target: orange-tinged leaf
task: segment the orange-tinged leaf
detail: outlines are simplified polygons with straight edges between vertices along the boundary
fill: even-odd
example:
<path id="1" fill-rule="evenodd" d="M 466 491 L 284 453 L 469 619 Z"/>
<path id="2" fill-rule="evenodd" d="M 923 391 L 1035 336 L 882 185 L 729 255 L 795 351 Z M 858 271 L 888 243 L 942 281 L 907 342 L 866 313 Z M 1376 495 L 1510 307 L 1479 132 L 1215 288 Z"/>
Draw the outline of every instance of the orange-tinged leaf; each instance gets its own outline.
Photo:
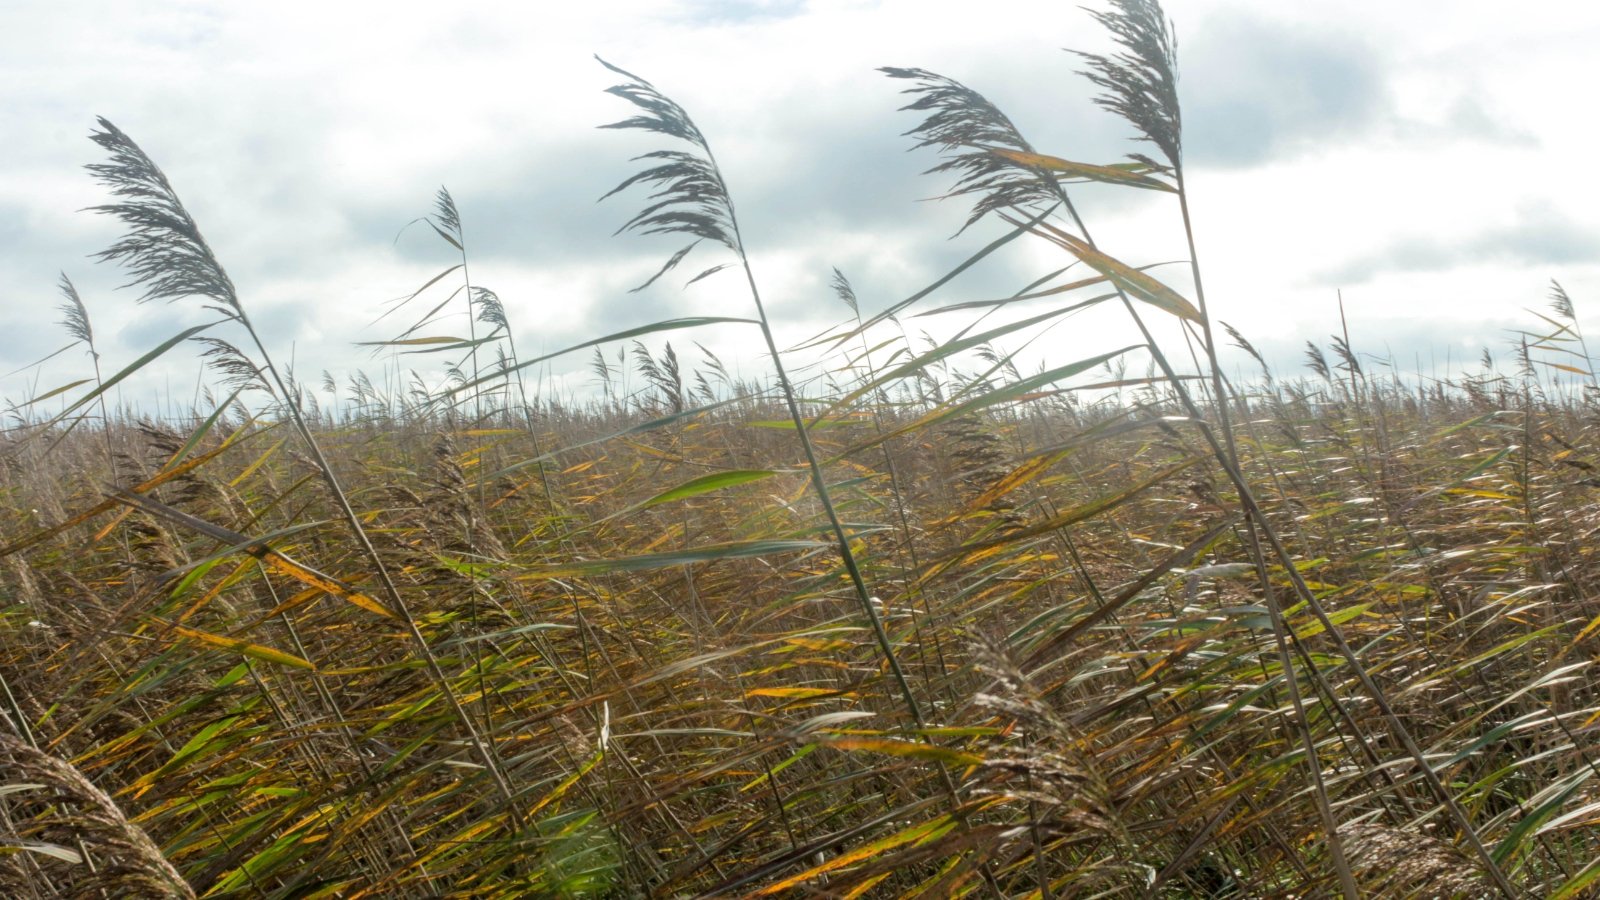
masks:
<path id="1" fill-rule="evenodd" d="M 1069 235 L 1068 246 L 1085 263 L 1107 275 L 1112 282 L 1140 299 L 1176 316 L 1198 322 L 1203 321 L 1200 312 L 1189 301 L 1155 278 L 1097 250 Z"/>
<path id="2" fill-rule="evenodd" d="M 369 611 L 392 619 L 398 617 L 377 600 L 340 581 L 301 564 L 274 550 L 267 549 L 260 557 L 273 570 Z"/>
<path id="3" fill-rule="evenodd" d="M 1187 458 L 1154 473 L 1127 488 L 1107 494 L 1046 520 L 1008 532 L 998 538 L 987 538 L 944 551 L 934 558 L 955 558 L 974 559 L 979 552 L 1015 544 L 1019 541 L 1070 526 L 1110 511 L 1158 484 L 1201 462 L 1205 458 L 1197 455 Z"/>
<path id="4" fill-rule="evenodd" d="M 107 499 L 84 511 L 75 515 L 60 523 L 37 532 L 25 538 L 0 548 L 0 559 L 37 544 L 74 527 L 104 512 L 117 507 L 119 500 Z M 132 493 L 143 493 L 194 470 L 233 447 L 236 442 L 230 439 L 220 446 L 200 456 L 192 458 L 178 465 L 163 471 L 133 488 Z"/>
<path id="5" fill-rule="evenodd" d="M 253 538 L 188 514 L 148 497 L 133 492 L 116 489 L 116 499 L 174 523 L 181 525 L 229 546 L 228 552 L 246 552 L 274 570 L 367 610 L 392 619 L 400 618 L 376 600 L 364 594 L 342 581 L 296 561 L 270 546 L 261 538 Z"/>
<path id="6" fill-rule="evenodd" d="M 132 514 L 133 510 L 131 507 L 124 509 L 118 513 L 104 526 L 95 533 L 91 542 L 96 543 L 103 540 L 113 532 L 117 526 L 123 522 L 126 518 Z"/>
<path id="7" fill-rule="evenodd" d="M 1121 168 L 1070 161 L 1049 155 L 994 148 L 990 152 L 1016 163 L 1058 172 L 1073 177 L 1111 184 L 1177 193 L 1175 188 L 1157 179 Z"/>
<path id="8" fill-rule="evenodd" d="M 1053 242 L 1072 253 L 1086 264 L 1108 277 L 1113 284 L 1141 300 L 1179 317 L 1198 322 L 1204 320 L 1198 309 L 1186 299 L 1155 278 L 1102 252 L 1076 236 L 1041 222 L 1028 230 Z M 1009 216 L 1001 216 L 1007 221 L 1015 225 L 1023 224 Z"/>
<path id="9" fill-rule="evenodd" d="M 1513 500 L 1517 498 L 1503 492 L 1479 489 L 1452 488 L 1443 492 L 1452 495 L 1469 496 L 1492 499 L 1507 500 Z"/>
<path id="10" fill-rule="evenodd" d="M 846 650 L 854 646 L 851 642 L 842 639 L 820 638 L 803 636 L 784 638 L 784 643 L 805 649 L 816 651 L 823 651 Z"/>
<path id="11" fill-rule="evenodd" d="M 180 622 L 187 621 L 224 591 L 235 584 L 244 573 L 247 568 L 255 564 L 251 560 L 246 560 L 241 562 L 228 574 L 221 579 L 200 598 L 188 607 L 179 617 Z"/>
<path id="12" fill-rule="evenodd" d="M 967 505 L 967 511 L 971 512 L 989 507 L 1003 496 L 1035 479 L 1068 454 L 1064 451 L 1059 453 L 1031 458 L 997 481 L 979 496 Z"/>
<path id="13" fill-rule="evenodd" d="M 854 900 L 859 897 L 865 896 L 872 889 L 895 873 L 891 870 L 879 874 L 867 879 L 850 890 L 844 895 L 844 900 Z"/>
<path id="14" fill-rule="evenodd" d="M 1587 377 L 1591 377 L 1593 373 L 1574 366 L 1564 364 L 1545 361 L 1540 361 L 1544 365 L 1555 369 Z"/>
<path id="15" fill-rule="evenodd" d="M 545 807 L 563 796 L 604 757 L 604 752 L 596 752 L 576 771 L 569 775 L 528 811 L 527 816 L 535 815 Z"/>
<path id="16" fill-rule="evenodd" d="M 466 343 L 468 339 L 454 336 L 432 336 L 425 337 L 402 339 L 386 341 L 357 342 L 359 346 L 420 346 L 442 344 Z"/>
<path id="17" fill-rule="evenodd" d="M 229 482 L 230 487 L 237 487 L 252 475 L 260 467 L 267 462 L 270 457 L 287 442 L 289 438 L 283 438 L 274 444 L 260 455 L 240 472 L 241 473 Z"/>

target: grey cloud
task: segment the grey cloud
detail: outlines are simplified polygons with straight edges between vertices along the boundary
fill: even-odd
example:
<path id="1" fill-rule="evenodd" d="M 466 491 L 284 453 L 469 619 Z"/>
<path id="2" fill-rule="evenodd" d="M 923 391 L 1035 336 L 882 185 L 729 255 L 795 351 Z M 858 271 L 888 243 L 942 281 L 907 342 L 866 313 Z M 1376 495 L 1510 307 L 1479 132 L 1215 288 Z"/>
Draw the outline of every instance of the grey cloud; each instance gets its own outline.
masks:
<path id="1" fill-rule="evenodd" d="M 1552 265 L 1600 262 L 1600 235 L 1549 207 L 1535 207 L 1522 209 L 1513 222 L 1488 228 L 1466 238 L 1445 240 L 1429 236 L 1411 236 L 1398 239 L 1385 248 L 1347 260 L 1316 276 L 1319 283 L 1334 286 L 1359 284 L 1385 272 L 1426 272 L 1446 270 L 1458 266 L 1489 262 L 1529 265 Z"/>
<path id="2" fill-rule="evenodd" d="M 185 329 L 216 317 L 194 310 L 191 304 L 177 303 L 169 305 L 157 305 L 147 304 L 141 307 L 142 313 L 125 322 L 115 333 L 116 340 L 122 347 L 135 348 L 141 352 L 151 349 Z"/>
<path id="3" fill-rule="evenodd" d="M 1197 23 L 1196 32 L 1179 47 L 1186 153 L 1192 163 L 1237 168 L 1296 156 L 1333 141 L 1384 136 L 1406 141 L 1421 139 L 1450 142 L 1464 139 L 1526 148 L 1538 146 L 1537 138 L 1524 130 L 1509 126 L 1486 104 L 1481 91 L 1468 82 L 1451 101 L 1421 118 L 1401 117 L 1388 88 L 1397 75 L 1381 52 L 1358 33 L 1311 30 L 1312 26 L 1252 16 L 1240 10 L 1226 10 Z"/>
<path id="4" fill-rule="evenodd" d="M 566 140 L 555 146 L 518 146 L 496 154 L 481 154 L 458 172 L 445 173 L 446 184 L 460 212 L 471 258 L 481 261 L 505 260 L 534 266 L 598 261 L 617 256 L 617 244 L 610 235 L 631 216 L 630 201 L 637 203 L 638 197 L 628 193 L 598 204 L 597 199 L 634 170 L 628 158 L 643 151 L 625 141 L 607 141 L 604 133 Z M 404 260 L 445 261 L 454 254 L 426 228 L 407 224 L 432 211 L 438 184 L 424 183 L 420 182 L 403 196 L 350 198 L 348 221 L 354 238 L 365 245 L 396 249 Z"/>
<path id="5" fill-rule="evenodd" d="M 786 284 L 767 299 L 776 318 L 810 316 L 819 298 L 833 303 L 825 282 L 834 264 L 867 274 L 877 264 L 849 246 L 830 247 L 835 235 L 890 234 L 911 241 L 928 282 L 982 246 L 981 228 L 953 242 L 946 240 L 965 222 L 967 198 L 922 203 L 949 188 L 949 177 L 921 174 L 939 160 L 932 152 L 907 153 L 912 141 L 901 134 L 918 120 L 896 109 L 905 102 L 898 85 L 869 70 L 862 73 L 860 94 L 827 102 L 801 95 L 774 97 L 760 118 L 731 122 L 716 109 L 690 110 L 718 150 L 758 272 L 763 255 L 782 251 L 808 256 L 816 282 L 805 290 Z M 450 185 L 462 215 L 478 274 L 492 287 L 494 262 L 513 261 L 532 267 L 584 265 L 651 272 L 683 243 L 677 239 L 612 234 L 645 199 L 637 189 L 596 204 L 596 198 L 634 170 L 630 157 L 659 146 L 659 139 L 599 131 L 550 147 L 510 147 L 467 172 L 469 180 Z M 1070 140 L 1079 148 L 1056 151 L 1098 159 L 1121 148 L 1117 121 L 1072 98 L 1041 98 L 1020 68 L 1012 78 L 995 79 L 994 102 L 1008 105 L 1022 128 L 1035 121 L 1040 143 Z M 696 313 L 701 300 L 681 285 L 696 273 L 729 257 L 707 244 L 647 292 L 625 293 L 644 276 L 609 293 L 588 313 L 600 330 Z M 352 229 L 365 243 L 389 245 L 403 224 L 430 210 L 433 188 L 420 186 L 414 197 L 361 205 L 351 215 Z M 404 258 L 451 264 L 451 252 L 425 228 L 413 227 L 395 245 Z M 884 286 L 882 301 L 885 306 L 924 284 Z M 1093 205 L 1145 202 L 1146 196 L 1116 191 Z M 878 293 L 867 284 L 863 298 Z"/>
<path id="6" fill-rule="evenodd" d="M 879 122 L 827 120 L 822 111 L 759 136 L 757 147 L 783 159 L 723 150 L 719 155 L 752 249 L 812 241 L 839 227 L 863 230 L 890 227 L 917 213 L 913 200 L 933 192 L 934 185 L 917 177 L 926 159 L 907 159 L 904 141 Z M 646 193 L 639 187 L 597 203 L 598 198 L 638 168 L 629 158 L 657 147 L 606 131 L 552 148 L 521 148 L 512 159 L 488 160 L 461 182 L 449 185 L 461 212 L 473 258 L 515 260 L 527 265 L 618 262 L 631 255 L 638 237 L 612 234 L 645 202 Z M 407 222 L 431 210 L 433 186 L 419 185 L 413 197 L 364 202 L 351 213 L 352 228 L 364 243 L 389 245 Z M 426 229 L 412 229 L 395 244 L 406 259 L 441 259 L 439 244 Z M 715 148 L 736 143 L 732 124 L 710 111 L 697 116 Z"/>
<path id="7" fill-rule="evenodd" d="M 115 232 L 87 212 L 72 212 L 71 208 L 48 210 L 30 207 L 26 205 L 0 202 L 0 270 L 9 276 L 5 283 L 14 286 L 39 284 L 42 293 L 54 296 L 54 284 L 58 271 L 65 270 L 76 280 L 82 270 L 89 268 L 87 258 L 90 253 L 103 248 L 94 241 L 111 239 Z"/>
<path id="8" fill-rule="evenodd" d="M 107 219 L 83 215 L 93 228 L 47 222 L 17 201 L 72 209 L 104 200 L 76 166 L 98 155 L 83 137 L 97 111 L 106 111 L 167 169 L 281 357 L 298 337 L 301 362 L 350 357 L 345 338 L 326 326 L 327 310 L 301 306 L 327 333 L 301 328 L 288 297 L 295 284 L 335 283 L 368 320 L 383 310 L 379 301 L 419 286 L 414 269 L 450 265 L 452 252 L 423 227 L 395 234 L 430 208 L 439 182 L 450 186 L 462 211 L 477 280 L 503 291 L 525 355 L 635 324 L 705 311 L 713 301 L 731 309 L 732 271 L 684 292 L 682 282 L 722 257 L 707 245 L 648 292 L 625 293 L 682 243 L 611 233 L 645 202 L 638 190 L 597 205 L 596 198 L 636 169 L 629 157 L 662 146 L 660 139 L 587 128 L 628 115 L 626 105 L 594 93 L 592 107 L 539 110 L 540 91 L 565 92 L 565 81 L 536 89 L 513 79 L 459 83 L 457 96 L 491 100 L 456 110 L 448 91 L 425 91 L 429 78 L 455 85 L 431 60 L 471 49 L 468 59 L 514 75 L 529 52 L 523 32 L 492 15 L 427 32 L 427 54 L 415 55 L 403 31 L 385 54 L 408 62 L 375 86 L 360 78 L 378 59 L 356 47 L 347 63 L 300 69 L 304 48 L 277 32 L 258 42 L 232 28 L 218 40 L 216 15 L 204 5 L 141 30 L 98 13 L 99 30 L 61 29 L 20 71 L 39 84 L 7 93 L 0 119 L 18 139 L 0 153 L 16 185 L 64 170 L 89 188 L 89 199 L 38 199 L 44 192 L 19 190 L 0 206 L 0 304 L 0 361 L 29 362 L 36 343 L 56 347 L 53 282 L 60 267 L 77 279 L 114 357 L 126 361 L 203 315 L 192 305 L 135 308 L 130 292 L 109 293 L 122 272 L 83 261 L 115 237 Z M 859 47 L 842 81 L 716 71 L 695 57 L 658 56 L 644 74 L 687 105 L 720 154 L 774 320 L 799 332 L 845 318 L 826 281 L 835 264 L 852 277 L 867 313 L 908 296 L 959 263 L 998 232 L 983 226 L 949 241 L 966 216 L 966 199 L 918 203 L 949 188 L 949 177 L 920 174 L 938 161 L 933 152 L 906 153 L 917 114 L 897 111 L 908 99 L 871 64 L 919 65 L 961 79 L 1003 108 L 1041 152 L 1104 163 L 1133 150 L 1126 123 L 1092 105 L 1076 59 L 1050 49 L 1088 34 L 1086 30 L 1044 40 L 1038 53 L 909 31 L 882 38 L 885 59 Z M 1191 161 L 1237 167 L 1291 157 L 1328 140 L 1410 139 L 1524 141 L 1469 84 L 1421 123 L 1397 121 L 1387 89 L 1392 73 L 1361 33 L 1322 32 L 1237 8 L 1178 25 Z M 1387 269 L 1443 268 L 1487 255 L 1555 261 L 1595 258 L 1595 240 L 1553 214 L 1490 229 L 1462 249 L 1422 236 L 1341 266 L 1330 278 L 1357 279 Z M 768 25 L 805 12 L 801 1 L 680 0 L 646 19 L 618 49 L 670 46 L 678 32 L 701 27 L 716 41 L 811 41 L 817 36 Z M 1013 246 L 922 305 L 1007 295 L 1036 276 Z M 1104 212 L 1166 201 L 1157 194 L 1094 187 L 1075 190 L 1092 227 Z M 570 297 L 519 297 L 500 274 L 516 271 L 581 276 Z M 748 77 L 772 92 L 758 109 L 718 107 L 732 80 Z M 541 304 L 588 304 L 569 334 L 548 334 L 539 315 Z M 429 149 L 432 131 L 475 108 L 459 149 Z M 775 42 L 772 62 L 837 72 L 833 56 L 794 58 Z M 764 259 L 802 259 L 797 275 L 780 284 Z M 373 91 L 409 100 L 391 116 L 372 113 Z M 374 271 L 375 285 L 351 288 L 352 273 Z"/>
<path id="9" fill-rule="evenodd" d="M 249 107 L 255 118 L 217 98 L 193 97 L 153 112 L 154 101 L 140 99 L 112 118 L 161 167 L 221 261 L 247 298 L 254 283 L 274 281 L 287 273 L 304 276 L 329 274 L 344 265 L 342 250 L 348 248 L 335 185 L 338 175 L 321 171 L 318 144 L 305 137 L 323 132 L 328 117 L 281 97 L 258 97 Z M 122 229 L 112 218 L 79 211 L 70 230 L 35 238 L 56 242 L 44 259 L 74 275 L 84 255 L 110 246 Z M 83 135 L 64 145 L 55 164 L 46 169 L 55 177 L 74 176 L 73 191 L 82 191 L 87 203 L 106 203 L 109 195 L 85 172 L 73 172 L 79 162 L 100 162 L 104 155 L 85 138 L 93 119 L 85 115 Z M 198 136 L 193 132 L 195 120 L 210 123 Z"/>
<path id="10" fill-rule="evenodd" d="M 1195 34 L 1180 47 L 1186 154 L 1193 163 L 1223 166 L 1246 166 L 1295 153 L 1333 138 L 1350 137 L 1384 121 L 1390 109 L 1382 63 L 1375 51 L 1354 35 L 1311 31 L 1305 27 L 1230 11 L 1199 22 Z"/>
<path id="11" fill-rule="evenodd" d="M 1498 144 L 1533 149 L 1540 145 L 1538 138 L 1527 131 L 1508 125 L 1493 113 L 1475 92 L 1468 92 L 1458 97 L 1445 112 L 1440 124 L 1404 123 L 1400 129 L 1402 137 L 1413 132 L 1423 137 L 1464 138 Z"/>
<path id="12" fill-rule="evenodd" d="M 71 339 L 58 327 L 47 324 L 43 320 L 6 316 L 0 319 L 0 333 L 6 334 L 6 341 L 0 347 L 0 376 L 34 363 L 50 353 L 67 344 Z"/>
<path id="13" fill-rule="evenodd" d="M 630 291 L 636 284 L 615 283 L 587 312 L 586 318 L 594 324 L 594 333 L 586 336 L 591 338 L 603 333 L 672 318 L 705 314 L 702 301 L 696 291 L 700 287 L 684 288 L 685 282 L 707 268 L 723 263 L 736 264 L 736 258 L 724 248 L 703 243 L 684 259 L 679 268 L 663 276 L 648 288 L 635 293 Z M 633 247 L 628 255 L 618 254 L 619 260 L 630 262 L 630 270 L 647 268 L 651 275 L 688 239 L 679 238 L 668 244 L 665 239 L 648 241 L 646 248 Z M 709 285 L 711 281 L 738 277 L 738 272 L 727 270 L 702 281 L 700 285 Z"/>
<path id="14" fill-rule="evenodd" d="M 757 169 L 753 175 L 752 223 L 761 218 L 779 239 L 808 239 L 839 229 L 855 231 L 926 228 L 942 240 L 964 223 L 974 197 L 934 200 L 949 191 L 955 179 L 948 173 L 923 174 L 941 161 L 933 149 L 911 150 L 915 139 L 902 134 L 920 124 L 924 113 L 898 110 L 910 99 L 899 91 L 906 85 L 873 72 L 864 74 L 860 92 L 847 101 L 829 104 L 779 103 L 783 117 L 772 124 L 774 148 L 792 148 L 781 166 Z M 1070 158 L 1097 161 L 1116 157 L 1126 150 L 1121 123 L 1087 103 L 1087 92 L 1072 82 L 1051 82 L 1048 91 L 1037 88 L 1037 66 L 996 65 L 982 67 L 998 75 L 967 84 L 1004 112 L 1040 151 Z M 1140 192 L 1122 191 L 1106 196 L 1115 204 L 1141 202 Z M 960 81 L 961 73 L 941 72 Z"/>

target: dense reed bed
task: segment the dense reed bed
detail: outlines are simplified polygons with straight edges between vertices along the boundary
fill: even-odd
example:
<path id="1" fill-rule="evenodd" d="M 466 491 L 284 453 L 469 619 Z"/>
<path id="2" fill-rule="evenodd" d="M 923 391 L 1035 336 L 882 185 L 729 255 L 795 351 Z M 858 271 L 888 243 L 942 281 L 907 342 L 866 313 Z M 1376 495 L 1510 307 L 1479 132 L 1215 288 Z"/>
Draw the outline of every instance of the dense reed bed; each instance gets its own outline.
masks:
<path id="1" fill-rule="evenodd" d="M 513 306 L 472 280 L 463 214 L 444 190 L 425 222 L 460 260 L 389 312 L 406 323 L 380 350 L 449 361 L 445 389 L 302 382 L 258 338 L 242 299 L 166 177 L 136 141 L 103 119 L 94 137 L 109 159 L 93 167 L 127 236 L 107 251 L 155 299 L 202 305 L 209 317 L 114 371 L 110 364 L 17 410 L 0 456 L 1 893 L 9 897 L 979 896 L 984 897 L 1589 897 L 1600 874 L 1595 690 L 1599 393 L 1571 299 L 1559 286 L 1505 365 L 1442 381 L 1402 380 L 1337 337 L 1299 372 L 1272 372 L 1244 335 L 1213 321 L 1192 239 L 1180 290 L 1097 246 L 1070 193 L 1082 181 L 1165 194 L 1190 234 L 1172 35 L 1154 0 L 1118 0 L 1094 19 L 1119 42 L 1116 55 L 1081 58 L 1109 113 L 1125 118 L 1151 152 L 1108 167 L 1041 153 L 977 90 L 930 71 L 885 69 L 906 87 L 912 141 L 940 152 L 941 189 L 1005 229 L 934 286 L 875 312 L 835 273 L 839 326 L 795 348 L 779 347 L 710 138 L 653 83 L 608 64 L 633 115 L 612 127 L 650 132 L 662 143 L 615 192 L 624 230 L 684 237 L 652 282 L 711 252 L 693 279 L 744 277 L 750 314 L 628 324 L 563 352 L 593 355 L 596 393 L 582 403 L 544 399 L 523 377 L 550 357 L 519 357 Z M 113 385 L 189 341 L 204 341 L 217 394 L 187 417 L 141 418 L 103 403 Z M 1128 315 L 1143 341 L 1023 371 L 1017 355 L 1070 313 L 1104 303 Z M 959 296 L 964 271 L 1038 240 L 1061 252 L 1060 267 L 1006 298 Z M 704 326 L 743 327 L 767 354 L 768 376 L 739 380 L 709 352 L 679 353 Z M 901 320 L 926 313 L 965 323 L 942 343 L 911 340 Z M 67 331 L 93 351 L 92 308 L 63 281 Z M 444 309 L 466 312 L 468 334 L 439 334 Z M 1229 379 L 1223 335 L 1254 371 Z"/>

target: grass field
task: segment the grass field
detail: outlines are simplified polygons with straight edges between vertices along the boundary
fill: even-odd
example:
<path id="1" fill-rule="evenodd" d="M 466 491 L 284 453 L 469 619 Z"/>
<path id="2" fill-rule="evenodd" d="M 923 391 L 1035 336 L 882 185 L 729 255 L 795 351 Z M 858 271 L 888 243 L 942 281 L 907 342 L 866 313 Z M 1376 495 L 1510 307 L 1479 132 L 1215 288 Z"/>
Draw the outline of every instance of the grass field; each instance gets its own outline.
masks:
<path id="1" fill-rule="evenodd" d="M 660 143 L 610 200 L 626 230 L 684 238 L 659 275 L 747 280 L 749 314 L 628 324 L 567 351 L 592 361 L 595 393 L 579 402 L 543 398 L 513 338 L 524 324 L 470 277 L 470 244 L 447 191 L 425 222 L 461 259 L 412 297 L 386 350 L 449 368 L 444 389 L 308 382 L 278 362 L 172 184 L 133 139 L 102 119 L 95 173 L 127 235 L 105 252 L 156 299 L 210 310 L 137 361 L 101 365 L 15 409 L 0 457 L 0 893 L 7 897 L 977 896 L 982 897 L 1591 897 L 1600 879 L 1596 688 L 1600 392 L 1571 298 L 1556 284 L 1516 346 L 1449 380 L 1402 378 L 1340 338 L 1307 349 L 1305 369 L 1278 372 L 1208 309 L 1192 238 L 1180 290 L 1097 247 L 1070 194 L 1083 181 L 1166 194 L 1190 235 L 1171 35 L 1154 0 L 1118 0 L 1095 19 L 1119 41 L 1119 55 L 1081 59 L 1107 113 L 1125 118 L 1149 153 L 1106 167 L 1038 151 L 980 93 L 929 71 L 885 69 L 906 88 L 911 141 L 941 151 L 938 188 L 1009 229 L 928 290 L 873 313 L 835 273 L 838 327 L 797 347 L 779 347 L 709 138 L 656 86 L 610 64 L 630 117 L 610 127 L 649 132 Z M 188 416 L 146 417 L 107 405 L 117 384 L 191 341 L 204 342 L 215 394 Z M 1065 315 L 1100 304 L 1124 311 L 1144 341 L 1024 369 L 1017 358 Z M 952 297 L 966 268 L 1041 240 L 1060 253 L 1060 267 L 1007 298 Z M 741 379 L 694 341 L 710 325 L 743 328 L 766 353 L 767 375 Z M 64 327 L 93 351 L 92 308 L 64 281 Z M 927 312 L 958 323 L 944 341 L 914 339 L 903 323 Z M 471 323 L 467 334 L 442 334 L 446 311 Z"/>

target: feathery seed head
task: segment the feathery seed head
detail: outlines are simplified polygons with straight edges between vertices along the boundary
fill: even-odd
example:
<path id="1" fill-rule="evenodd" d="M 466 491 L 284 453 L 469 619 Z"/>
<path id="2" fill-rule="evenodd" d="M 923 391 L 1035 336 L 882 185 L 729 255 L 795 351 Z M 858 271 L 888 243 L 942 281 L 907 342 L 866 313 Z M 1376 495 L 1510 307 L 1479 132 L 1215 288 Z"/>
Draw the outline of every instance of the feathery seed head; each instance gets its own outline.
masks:
<path id="1" fill-rule="evenodd" d="M 131 284 L 146 288 L 139 302 L 157 299 L 171 301 L 196 295 L 212 302 L 210 307 L 233 319 L 244 317 L 232 282 L 161 170 L 132 139 L 103 117 L 98 119 L 100 130 L 93 132 L 90 138 L 110 153 L 111 161 L 85 167 L 120 200 L 90 209 L 117 217 L 130 229 L 126 235 L 106 250 L 95 255 L 99 260 L 123 262 L 134 275 Z"/>
<path id="2" fill-rule="evenodd" d="M 973 194 L 978 197 L 962 230 L 994 211 L 1056 201 L 1050 174 L 991 151 L 1006 150 L 1030 154 L 1035 151 L 1006 116 L 980 93 L 952 79 L 918 68 L 883 67 L 879 70 L 892 78 L 914 81 L 914 86 L 902 91 L 917 98 L 901 109 L 929 113 L 922 123 L 905 134 L 918 140 L 912 148 L 936 147 L 946 159 L 924 174 L 954 173 L 957 179 L 951 190 L 939 199 Z"/>
<path id="3" fill-rule="evenodd" d="M 654 189 L 645 206 L 615 232 L 636 231 L 645 234 L 685 234 L 696 239 L 672 255 L 655 275 L 632 291 L 640 291 L 676 267 L 701 240 L 710 240 L 741 253 L 731 200 L 705 138 L 680 105 L 663 95 L 650 83 L 597 57 L 605 68 L 629 80 L 605 90 L 639 108 L 641 114 L 599 127 L 610 129 L 650 131 L 689 142 L 695 151 L 656 150 L 634 158 L 650 163 L 601 197 L 601 201 L 640 183 Z M 718 266 L 701 273 L 690 284 L 722 267 Z"/>
<path id="4" fill-rule="evenodd" d="M 1089 68 L 1081 73 L 1104 91 L 1094 102 L 1128 120 L 1140 133 L 1140 139 L 1154 143 L 1166 160 L 1165 167 L 1145 156 L 1134 154 L 1131 158 L 1159 169 L 1180 170 L 1182 157 L 1181 116 L 1177 93 L 1176 38 L 1158 0 L 1111 0 L 1112 11 L 1090 13 L 1110 33 L 1124 51 L 1110 56 L 1072 51 L 1086 62 Z"/>

